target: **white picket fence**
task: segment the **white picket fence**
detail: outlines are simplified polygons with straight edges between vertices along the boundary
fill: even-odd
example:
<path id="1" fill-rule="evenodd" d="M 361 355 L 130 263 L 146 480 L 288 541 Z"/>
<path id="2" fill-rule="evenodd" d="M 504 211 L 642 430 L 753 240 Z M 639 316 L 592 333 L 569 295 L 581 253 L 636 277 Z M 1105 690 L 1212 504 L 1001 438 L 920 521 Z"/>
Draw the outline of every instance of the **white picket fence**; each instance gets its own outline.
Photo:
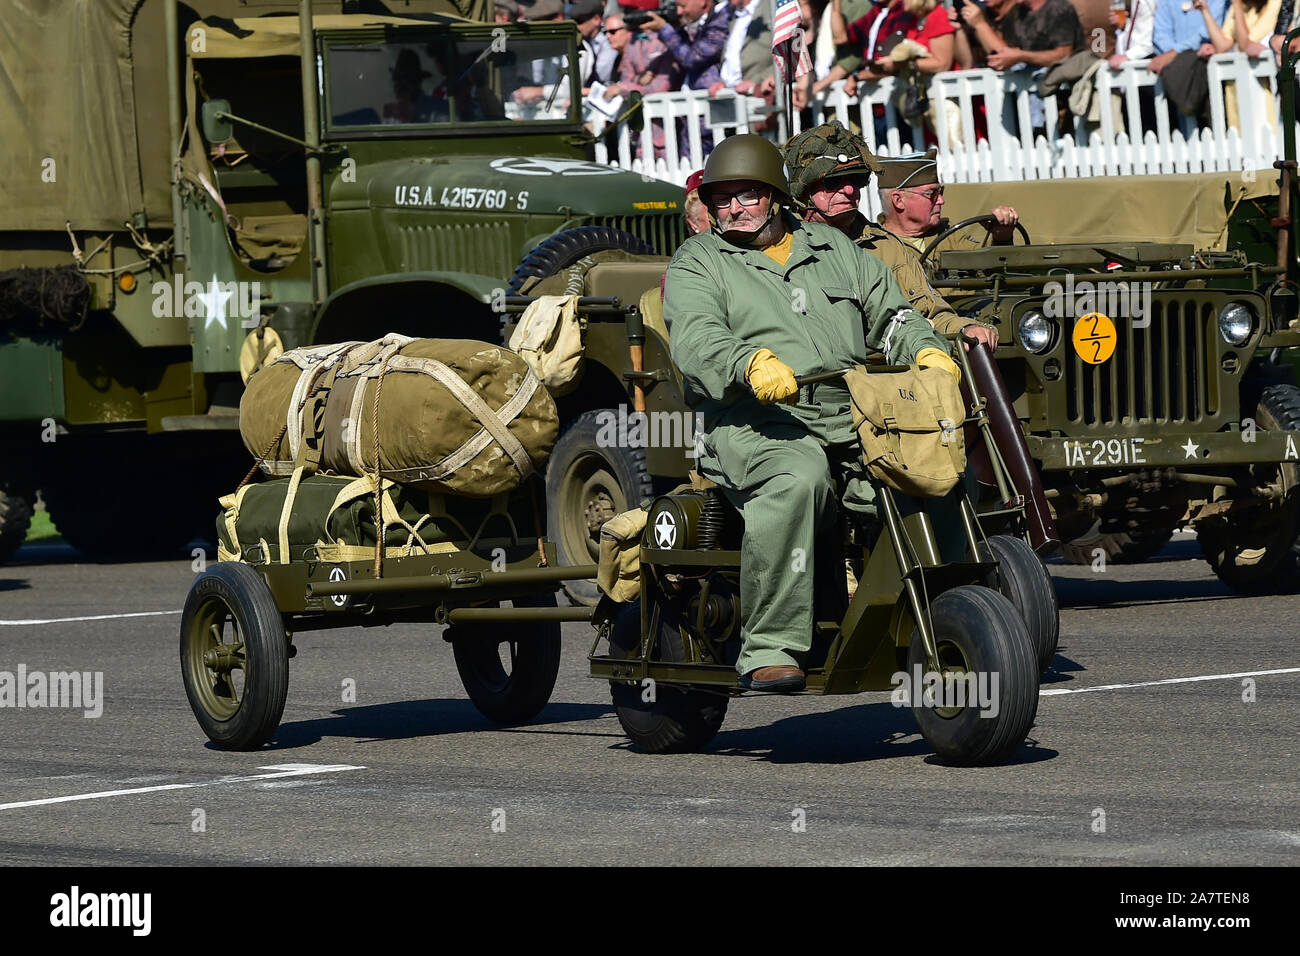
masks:
<path id="1" fill-rule="evenodd" d="M 940 169 L 945 182 L 966 183 L 1268 169 L 1282 153 L 1276 67 L 1271 58 L 1251 59 L 1236 51 L 1209 59 L 1210 123 L 1198 132 L 1192 122 L 1171 123 L 1163 86 L 1144 61 L 1129 61 L 1116 71 L 1104 66 L 1096 73 L 1096 94 L 1101 103 L 1100 122 L 1094 125 L 1077 116 L 1070 128 L 1059 128 L 1053 99 L 1044 112 L 1042 132 L 1036 135 L 1031 120 L 1031 96 L 1037 80 L 1025 70 L 1000 73 L 985 68 L 934 75 L 928 90 L 936 116 L 944 117 L 954 103 L 957 128 L 939 137 Z M 681 91 L 645 97 L 645 130 L 639 133 L 621 126 L 613 151 L 598 143 L 597 160 L 680 184 L 704 162 L 699 138 L 702 125 L 713 130 L 715 141 L 734 132 L 748 132 L 767 123 L 763 134 L 778 140 L 772 109 L 761 100 L 725 91 L 713 99 L 704 91 Z M 875 154 L 887 156 L 925 149 L 922 131 L 901 121 L 893 105 L 894 79 L 888 78 L 877 83 L 859 85 L 859 96 L 847 97 L 839 84 L 820 96 L 811 109 L 817 123 L 833 116 L 858 127 Z M 1142 90 L 1149 89 L 1156 128 L 1142 130 Z M 651 123 L 663 124 L 661 156 L 651 147 Z M 684 154 L 679 148 L 677 119 L 684 119 L 689 136 Z M 976 117 L 982 106 L 986 119 L 987 137 L 977 139 Z M 1228 123 L 1230 90 L 1235 90 L 1237 122 Z M 883 138 L 877 136 L 876 106 L 884 107 Z M 1117 116 L 1106 106 L 1115 103 Z"/>

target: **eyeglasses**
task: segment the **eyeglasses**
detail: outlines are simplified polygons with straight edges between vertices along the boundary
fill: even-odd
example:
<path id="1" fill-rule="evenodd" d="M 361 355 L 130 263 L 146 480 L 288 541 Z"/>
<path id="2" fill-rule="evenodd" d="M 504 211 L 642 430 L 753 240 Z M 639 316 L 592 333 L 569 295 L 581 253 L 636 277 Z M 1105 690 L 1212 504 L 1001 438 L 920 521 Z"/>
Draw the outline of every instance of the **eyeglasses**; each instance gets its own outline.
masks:
<path id="1" fill-rule="evenodd" d="M 928 202 L 932 204 L 936 202 L 937 198 L 943 196 L 945 187 L 942 184 L 930 189 L 912 188 L 904 188 L 900 191 L 916 192 Z"/>
<path id="2" fill-rule="evenodd" d="M 628 29 L 629 28 L 625 27 L 613 28 L 607 28 L 602 31 L 606 34 L 610 35 L 618 33 Z"/>
<path id="3" fill-rule="evenodd" d="M 735 193 L 722 193 L 714 191 L 709 193 L 707 201 L 709 205 L 715 208 L 729 208 L 734 198 L 741 206 L 748 207 L 756 206 L 766 194 L 764 190 L 757 188 L 751 188 Z"/>

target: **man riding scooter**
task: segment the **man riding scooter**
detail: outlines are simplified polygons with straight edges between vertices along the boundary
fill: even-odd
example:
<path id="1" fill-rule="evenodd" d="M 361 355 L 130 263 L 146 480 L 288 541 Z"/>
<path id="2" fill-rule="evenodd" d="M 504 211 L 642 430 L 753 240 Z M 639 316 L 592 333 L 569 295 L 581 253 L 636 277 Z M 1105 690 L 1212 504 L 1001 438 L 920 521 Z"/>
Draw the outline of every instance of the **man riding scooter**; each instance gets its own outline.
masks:
<path id="1" fill-rule="evenodd" d="M 874 494 L 860 461 L 860 447 L 852 426 L 847 388 L 838 380 L 800 388 L 795 376 L 831 372 L 866 362 L 869 353 L 883 353 L 888 363 L 940 367 L 961 378 L 946 340 L 908 303 L 887 266 L 862 252 L 836 228 L 800 221 L 790 213 L 790 190 L 778 148 L 758 135 L 745 134 L 728 138 L 709 156 L 700 189 L 712 227 L 682 244 L 667 270 L 664 310 L 673 361 L 683 375 L 687 400 L 704 418 L 699 469 L 745 517 L 741 583 L 742 649 L 736 665 L 746 689 L 784 693 L 804 688 L 802 661 L 813 641 L 815 548 L 836 515 L 832 466 L 845 476 L 843 504 L 859 514 L 874 515 Z"/>

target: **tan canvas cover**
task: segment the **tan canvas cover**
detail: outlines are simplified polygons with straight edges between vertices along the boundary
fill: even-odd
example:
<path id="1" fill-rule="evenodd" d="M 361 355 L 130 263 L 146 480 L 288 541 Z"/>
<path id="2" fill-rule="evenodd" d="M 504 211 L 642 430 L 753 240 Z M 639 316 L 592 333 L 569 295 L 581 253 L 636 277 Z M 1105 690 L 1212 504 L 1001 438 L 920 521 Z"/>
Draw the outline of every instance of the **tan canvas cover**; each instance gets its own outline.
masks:
<path id="1" fill-rule="evenodd" d="M 640 543 L 648 518 L 648 509 L 636 509 L 610 518 L 601 528 L 597 577 L 597 583 L 601 590 L 616 602 L 625 603 L 638 599 L 640 595 Z"/>
<path id="2" fill-rule="evenodd" d="M 997 205 L 1013 205 L 1034 244 L 1088 242 L 1147 241 L 1193 244 L 1196 249 L 1224 248 L 1226 240 L 1225 226 L 1232 203 L 1278 194 L 1277 176 L 1271 169 L 1252 173 L 1230 172 L 1172 176 L 1141 176 L 1046 180 L 1017 183 L 954 184 L 946 187 L 943 215 L 954 223 L 971 216 L 986 214 Z M 976 236 L 984 234 L 981 226 L 971 226 Z"/>
<path id="3" fill-rule="evenodd" d="M 0 0 L 0 201 L 0 230 L 64 230 L 65 219 L 77 230 L 121 229 L 123 222 L 144 211 L 152 223 L 171 222 L 168 188 L 168 103 L 165 64 L 163 0 Z M 181 6 L 180 30 L 187 28 L 186 10 L 219 19 L 297 12 L 298 2 L 270 0 L 251 5 L 241 0 L 187 0 Z M 415 0 L 392 5 L 407 13 L 441 13 L 491 21 L 489 0 Z M 297 54 L 297 17 L 271 17 L 240 20 L 256 26 L 249 49 L 257 48 L 259 36 L 274 35 L 282 45 L 286 29 L 293 28 L 292 56 Z M 341 0 L 313 0 L 318 29 L 328 22 L 353 27 L 384 18 L 364 15 L 340 16 Z M 226 56 L 267 55 L 245 52 L 229 32 L 215 27 L 207 35 Z"/>
<path id="4" fill-rule="evenodd" d="M 267 457 L 261 466 L 268 474 L 290 474 L 296 465 L 348 475 L 363 475 L 376 470 L 375 406 L 378 393 L 379 469 L 383 477 L 431 490 L 485 498 L 509 491 L 545 463 L 559 432 L 555 402 L 521 358 L 505 348 L 471 340 L 418 339 L 392 334 L 380 340 L 291 350 L 251 377 L 240 405 L 240 430 L 250 454 Z"/>
<path id="5" fill-rule="evenodd" d="M 143 0 L 5 0 L 0 5 L 0 132 L 5 146 L 0 151 L 0 229 L 61 229 L 69 217 L 78 228 L 122 228 L 122 222 L 144 206 L 135 137 L 135 108 L 131 71 L 130 21 Z M 166 110 L 155 119 L 166 128 Z"/>
<path id="6" fill-rule="evenodd" d="M 902 493 L 922 497 L 941 497 L 953 489 L 966 465 L 963 431 L 965 408 L 958 385 L 950 373 L 942 368 L 913 368 L 899 372 L 869 372 L 859 365 L 844 376 L 850 395 L 853 425 L 863 447 L 863 460 L 872 476 Z"/>
<path id="7" fill-rule="evenodd" d="M 580 320 L 577 315 L 578 295 L 559 296 L 540 296 L 529 304 L 508 342 L 509 348 L 520 355 L 555 398 L 562 397 L 575 389 L 585 350 Z"/>

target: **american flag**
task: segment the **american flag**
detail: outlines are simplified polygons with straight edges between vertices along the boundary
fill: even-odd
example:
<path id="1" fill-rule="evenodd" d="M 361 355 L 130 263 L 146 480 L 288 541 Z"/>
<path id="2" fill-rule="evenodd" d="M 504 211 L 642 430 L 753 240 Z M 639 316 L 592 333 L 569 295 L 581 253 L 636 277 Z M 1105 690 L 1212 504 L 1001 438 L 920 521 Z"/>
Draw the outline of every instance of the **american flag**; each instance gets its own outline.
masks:
<path id="1" fill-rule="evenodd" d="M 802 13 L 798 0 L 777 0 L 774 16 L 772 45 L 774 59 L 783 81 L 786 81 L 790 73 L 789 65 L 791 61 L 795 62 L 793 77 L 797 78 L 809 72 L 812 66 L 801 25 Z"/>

